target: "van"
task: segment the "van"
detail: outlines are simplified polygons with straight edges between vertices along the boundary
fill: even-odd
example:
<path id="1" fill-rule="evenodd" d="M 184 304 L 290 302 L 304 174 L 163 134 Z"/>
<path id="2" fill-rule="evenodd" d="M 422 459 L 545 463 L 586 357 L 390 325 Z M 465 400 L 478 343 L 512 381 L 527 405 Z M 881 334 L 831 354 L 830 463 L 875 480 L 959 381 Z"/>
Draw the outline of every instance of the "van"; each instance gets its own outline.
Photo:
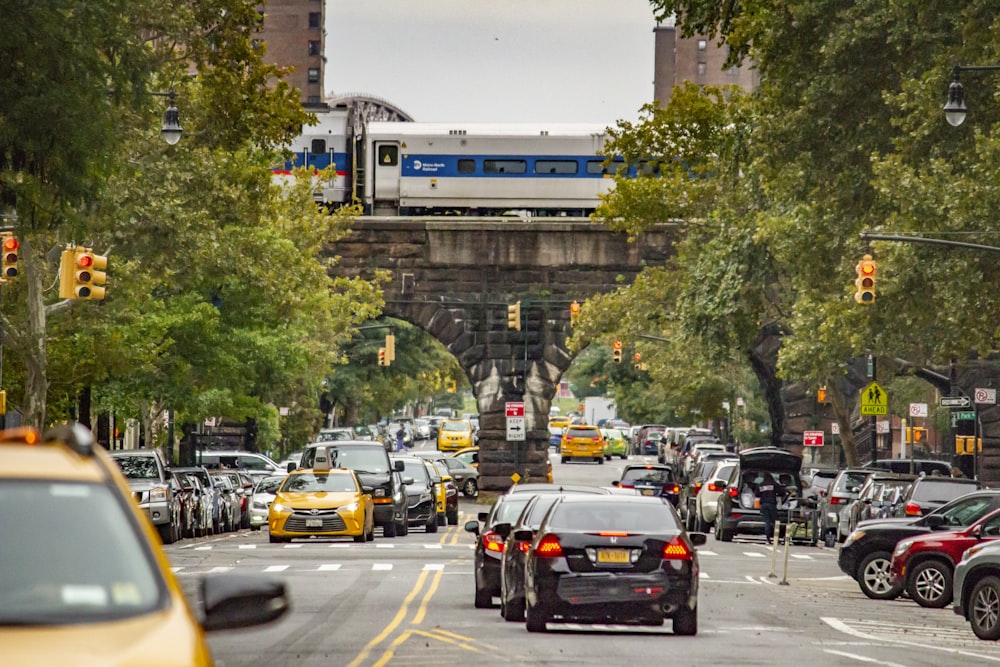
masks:
<path id="1" fill-rule="evenodd" d="M 910 466 L 910 459 L 887 459 L 866 463 L 862 467 L 866 469 L 878 469 L 900 474 L 932 475 L 937 474 L 947 477 L 951 476 L 951 467 L 946 461 L 919 459 L 914 460 L 912 474 Z"/>
<path id="2" fill-rule="evenodd" d="M 260 453 L 245 451 L 218 451 L 213 450 L 198 453 L 196 459 L 196 465 L 203 466 L 208 469 L 236 469 L 249 473 L 254 479 L 265 476 L 285 474 L 285 470 L 277 463 L 265 455 Z"/>

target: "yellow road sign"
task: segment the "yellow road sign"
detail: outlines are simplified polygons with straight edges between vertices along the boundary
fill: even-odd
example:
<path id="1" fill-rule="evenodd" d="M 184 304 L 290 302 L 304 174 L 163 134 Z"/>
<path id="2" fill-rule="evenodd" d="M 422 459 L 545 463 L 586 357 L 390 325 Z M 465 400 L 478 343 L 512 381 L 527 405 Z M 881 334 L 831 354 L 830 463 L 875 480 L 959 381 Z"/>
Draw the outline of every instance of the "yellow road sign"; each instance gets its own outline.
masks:
<path id="1" fill-rule="evenodd" d="M 861 391 L 860 414 L 864 416 L 869 415 L 888 415 L 888 396 L 884 389 L 879 386 L 877 382 L 872 382 Z"/>

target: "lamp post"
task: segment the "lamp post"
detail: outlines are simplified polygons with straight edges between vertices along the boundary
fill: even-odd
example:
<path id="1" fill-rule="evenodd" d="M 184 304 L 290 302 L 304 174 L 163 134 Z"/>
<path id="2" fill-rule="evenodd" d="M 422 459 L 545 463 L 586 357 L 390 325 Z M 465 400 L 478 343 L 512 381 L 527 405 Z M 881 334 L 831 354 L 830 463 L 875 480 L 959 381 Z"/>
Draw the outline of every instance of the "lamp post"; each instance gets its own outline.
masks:
<path id="1" fill-rule="evenodd" d="M 985 65 L 981 66 L 955 65 L 952 71 L 952 81 L 949 86 L 948 99 L 943 108 L 947 122 L 956 127 L 963 123 L 967 114 L 967 109 L 964 98 L 964 89 L 959 77 L 962 71 L 1000 71 L 1000 65 Z"/>
<path id="2" fill-rule="evenodd" d="M 153 96 L 169 97 L 169 102 L 168 107 L 165 112 L 161 132 L 164 139 L 168 145 L 174 145 L 178 143 L 181 137 L 183 131 L 179 119 L 179 111 L 175 103 L 175 92 L 172 88 L 169 92 L 151 92 Z"/>

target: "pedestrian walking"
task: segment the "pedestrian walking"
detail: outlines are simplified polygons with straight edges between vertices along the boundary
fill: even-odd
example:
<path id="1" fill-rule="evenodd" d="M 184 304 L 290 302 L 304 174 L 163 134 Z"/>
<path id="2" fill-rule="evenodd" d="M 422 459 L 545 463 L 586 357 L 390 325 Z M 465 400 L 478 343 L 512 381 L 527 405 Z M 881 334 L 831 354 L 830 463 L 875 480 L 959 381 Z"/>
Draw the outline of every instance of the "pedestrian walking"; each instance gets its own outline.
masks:
<path id="1" fill-rule="evenodd" d="M 396 442 L 395 447 L 397 452 L 401 452 L 406 451 L 406 448 L 404 440 L 404 431 L 401 427 L 396 433 Z"/>
<path id="2" fill-rule="evenodd" d="M 770 473 L 765 472 L 761 481 L 757 483 L 754 490 L 760 503 L 760 510 L 764 525 L 765 537 L 768 544 L 773 542 L 775 524 L 778 518 L 778 496 L 779 492 L 784 496 L 788 491 L 779 489 L 777 484 Z"/>

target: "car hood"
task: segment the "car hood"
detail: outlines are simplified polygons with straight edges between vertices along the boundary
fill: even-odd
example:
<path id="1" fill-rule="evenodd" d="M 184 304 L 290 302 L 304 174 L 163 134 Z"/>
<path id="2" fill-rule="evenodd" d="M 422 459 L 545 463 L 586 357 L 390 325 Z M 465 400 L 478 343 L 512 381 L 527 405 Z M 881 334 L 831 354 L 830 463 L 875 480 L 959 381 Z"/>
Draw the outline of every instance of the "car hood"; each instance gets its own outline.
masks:
<path id="1" fill-rule="evenodd" d="M 297 509 L 308 509 L 335 508 L 353 502 L 360 501 L 361 496 L 355 492 L 292 492 L 288 493 L 282 492 L 275 497 L 275 502 L 292 505 Z"/>
<path id="2" fill-rule="evenodd" d="M 802 464 L 802 459 L 789 451 L 771 447 L 762 447 L 742 451 L 739 455 L 741 469 L 751 469 L 798 474 Z"/>
<path id="3" fill-rule="evenodd" d="M 130 488 L 134 491 L 146 491 L 152 489 L 152 488 L 163 487 L 166 483 L 155 480 L 145 479 L 137 479 L 129 478 L 127 481 Z"/>
<path id="4" fill-rule="evenodd" d="M 859 522 L 856 527 L 859 529 L 877 528 L 883 526 L 888 528 L 914 524 L 920 517 L 910 517 L 908 518 L 886 518 L 872 519 Z"/>

